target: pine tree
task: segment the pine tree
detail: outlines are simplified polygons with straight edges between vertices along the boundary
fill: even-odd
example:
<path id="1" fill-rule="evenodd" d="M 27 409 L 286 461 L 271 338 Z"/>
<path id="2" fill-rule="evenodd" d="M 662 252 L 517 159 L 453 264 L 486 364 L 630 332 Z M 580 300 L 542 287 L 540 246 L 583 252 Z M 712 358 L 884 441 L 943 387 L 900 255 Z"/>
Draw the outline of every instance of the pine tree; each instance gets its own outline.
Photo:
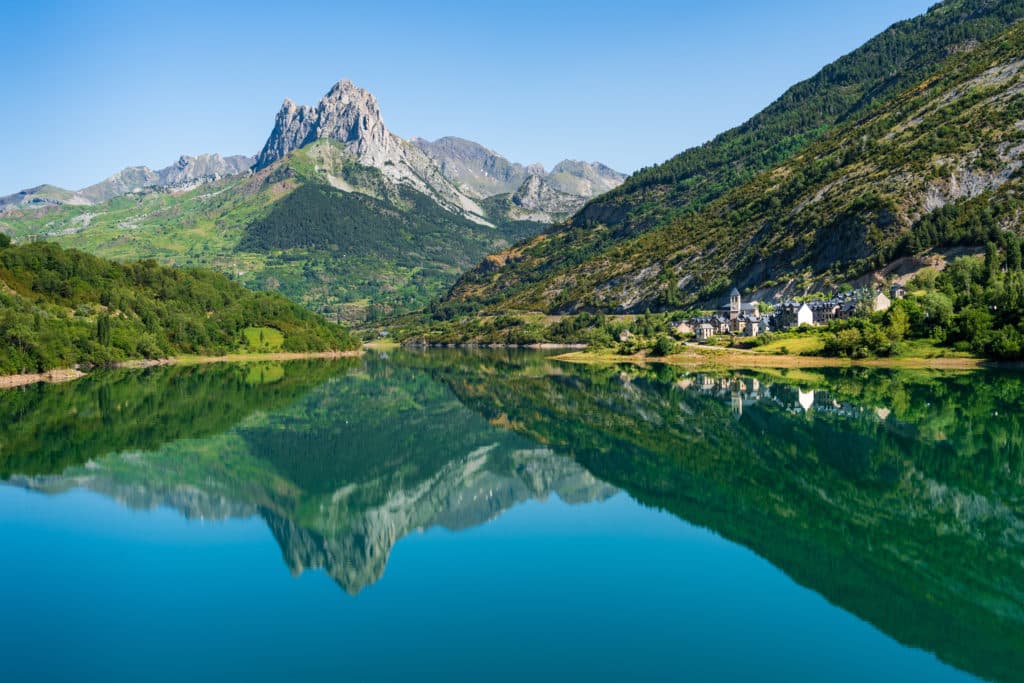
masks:
<path id="1" fill-rule="evenodd" d="M 97 323 L 97 341 L 104 346 L 109 346 L 111 343 L 111 321 L 109 315 L 103 314 L 99 316 Z"/>

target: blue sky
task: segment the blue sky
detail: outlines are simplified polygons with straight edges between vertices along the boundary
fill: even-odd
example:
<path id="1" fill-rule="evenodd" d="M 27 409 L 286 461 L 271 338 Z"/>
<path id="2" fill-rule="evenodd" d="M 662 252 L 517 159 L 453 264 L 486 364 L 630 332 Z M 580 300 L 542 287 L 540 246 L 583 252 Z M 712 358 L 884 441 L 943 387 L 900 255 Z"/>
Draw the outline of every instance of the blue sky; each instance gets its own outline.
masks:
<path id="1" fill-rule="evenodd" d="M 896 21 L 924 12 L 933 0 L 746 1 L 512 2 L 192 2 L 41 2 L 5 7 L 0 55 L 5 78 L 0 116 L 0 195 L 45 182 L 72 188 L 88 185 L 127 165 L 166 166 L 183 153 L 255 153 L 262 147 L 283 98 L 313 105 L 338 79 L 349 78 L 378 96 L 387 125 L 402 137 L 459 135 L 482 143 L 517 161 L 552 164 L 563 158 L 599 160 L 626 172 L 660 161 L 750 117 L 788 88 Z"/>

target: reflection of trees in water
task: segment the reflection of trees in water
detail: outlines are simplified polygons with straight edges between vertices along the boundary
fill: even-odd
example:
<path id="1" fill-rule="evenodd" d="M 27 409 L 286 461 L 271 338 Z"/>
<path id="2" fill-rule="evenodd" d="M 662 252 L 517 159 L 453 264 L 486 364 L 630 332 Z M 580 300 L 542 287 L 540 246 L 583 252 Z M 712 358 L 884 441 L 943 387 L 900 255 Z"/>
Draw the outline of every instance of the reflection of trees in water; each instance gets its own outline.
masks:
<path id="1" fill-rule="evenodd" d="M 329 362 L 290 362 L 285 373 L 281 364 L 218 364 L 194 367 L 158 367 L 142 370 L 99 371 L 70 383 L 53 385 L 41 384 L 0 392 L 0 478 L 16 474 L 49 474 L 114 453 L 127 450 L 152 451 L 175 439 L 201 437 L 223 432 L 254 412 L 274 410 L 286 406 L 332 375 L 345 372 L 355 364 L 350 358 Z M 264 380 L 272 376 L 274 381 L 253 381 L 261 373 Z"/>
<path id="2" fill-rule="evenodd" d="M 991 373 L 958 376 L 878 371 L 803 373 L 793 379 L 746 372 L 722 377 L 687 373 L 671 368 L 560 368 L 553 374 L 516 371 L 514 359 L 503 373 L 435 363 L 432 372 L 476 410 L 573 457 L 600 478 L 651 504 L 715 531 L 758 552 L 796 579 L 908 644 L 930 649 L 957 666 L 1000 680 L 1014 680 L 1024 666 L 1024 503 L 1022 499 L 1024 432 L 1019 418 L 1024 388 L 1020 375 Z"/>
<path id="3" fill-rule="evenodd" d="M 496 427 L 463 406 L 447 388 L 420 371 L 369 359 L 355 372 L 311 373 L 307 384 L 284 403 L 249 412 L 216 435 L 172 440 L 154 453 L 114 452 L 85 467 L 70 467 L 57 477 L 14 475 L 15 483 L 40 490 L 61 491 L 73 485 L 86 486 L 135 507 L 172 506 L 190 517 L 263 516 L 281 546 L 285 562 L 296 573 L 308 568 L 323 568 L 347 591 L 355 593 L 382 576 L 393 544 L 413 530 L 439 525 L 456 530 L 481 524 L 518 503 L 555 494 L 570 503 L 603 499 L 616 492 L 576 464 L 514 433 Z M 130 394 L 136 378 L 123 375 L 114 392 Z M 251 385 L 252 369 L 237 378 L 244 385 Z"/>
<path id="4" fill-rule="evenodd" d="M 434 525 L 457 529 L 481 523 L 522 500 L 556 493 L 570 502 L 604 498 L 619 486 L 644 503 L 662 508 L 753 549 L 800 582 L 908 644 L 929 649 L 957 666 L 997 680 L 1013 680 L 1024 667 L 1024 521 L 1024 429 L 1019 418 L 1024 388 L 1019 375 L 994 373 L 960 375 L 860 370 L 826 372 L 693 374 L 665 366 L 589 368 L 548 363 L 537 354 L 439 352 L 366 359 L 343 366 L 314 364 L 269 383 L 250 383 L 251 373 L 234 374 L 230 367 L 100 375 L 69 385 L 0 395 L 4 472 L 65 472 L 65 477 L 18 479 L 24 485 L 55 491 L 73 481 L 136 505 L 168 504 L 194 515 L 260 514 L 266 519 L 293 571 L 320 566 L 352 593 L 382 576 L 392 545 L 412 529 Z"/>

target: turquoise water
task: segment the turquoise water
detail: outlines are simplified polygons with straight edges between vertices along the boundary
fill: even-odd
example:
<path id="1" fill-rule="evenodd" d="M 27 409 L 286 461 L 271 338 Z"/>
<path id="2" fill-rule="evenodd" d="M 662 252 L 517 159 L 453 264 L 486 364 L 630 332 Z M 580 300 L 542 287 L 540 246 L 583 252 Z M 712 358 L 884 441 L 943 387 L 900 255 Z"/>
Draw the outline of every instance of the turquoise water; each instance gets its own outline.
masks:
<path id="1" fill-rule="evenodd" d="M 795 681 L 1021 680 L 1024 637 L 1024 526 L 1021 514 L 1021 377 L 1011 374 L 964 376 L 849 372 L 795 378 L 742 375 L 711 377 L 661 369 L 567 367 L 530 355 L 438 353 L 336 363 L 254 367 L 169 368 L 100 374 L 75 383 L 0 393 L 0 535 L 5 551 L 0 567 L 0 675 L 5 681 L 114 680 L 578 680 Z"/>

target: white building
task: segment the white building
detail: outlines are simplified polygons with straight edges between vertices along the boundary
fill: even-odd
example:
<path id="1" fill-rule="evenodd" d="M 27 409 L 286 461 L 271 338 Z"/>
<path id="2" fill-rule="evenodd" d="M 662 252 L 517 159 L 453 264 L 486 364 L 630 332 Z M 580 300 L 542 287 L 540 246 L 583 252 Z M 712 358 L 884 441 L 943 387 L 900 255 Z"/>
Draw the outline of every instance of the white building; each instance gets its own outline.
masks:
<path id="1" fill-rule="evenodd" d="M 802 325 L 814 325 L 814 318 L 812 309 L 809 307 L 807 303 L 803 303 L 796 313 L 796 326 L 798 327 Z"/>

